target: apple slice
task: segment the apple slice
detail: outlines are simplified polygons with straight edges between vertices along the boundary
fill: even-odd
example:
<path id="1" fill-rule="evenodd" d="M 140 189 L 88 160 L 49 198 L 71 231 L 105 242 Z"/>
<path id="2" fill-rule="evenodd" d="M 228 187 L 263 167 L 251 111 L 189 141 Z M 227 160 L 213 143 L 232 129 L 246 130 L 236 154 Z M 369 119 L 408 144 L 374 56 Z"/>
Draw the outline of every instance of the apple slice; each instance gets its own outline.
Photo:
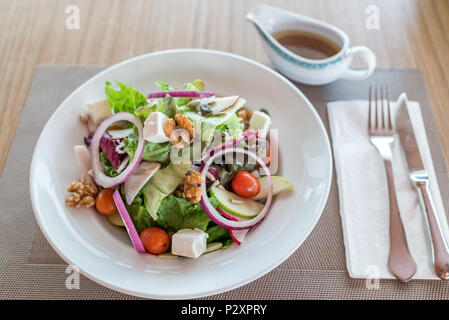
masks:
<path id="1" fill-rule="evenodd" d="M 158 170 L 160 168 L 161 164 L 157 162 L 142 161 L 138 166 L 134 172 L 124 184 L 124 192 L 126 199 L 127 204 L 130 205 L 136 196 L 143 187 L 149 180 Z"/>
<path id="2" fill-rule="evenodd" d="M 272 181 L 273 185 L 273 196 L 274 196 L 287 191 L 293 190 L 294 188 L 293 184 L 285 178 L 280 176 L 271 176 Z M 266 198 L 268 195 L 268 191 L 269 187 L 267 177 L 265 176 L 258 179 L 258 180 L 260 184 L 260 190 L 258 194 L 257 195 L 250 198 L 248 199 L 255 200 L 260 200 Z"/>
<path id="3" fill-rule="evenodd" d="M 222 113 L 235 106 L 239 99 L 239 96 L 231 96 L 227 97 L 217 98 L 215 97 L 205 98 L 193 101 L 196 107 L 198 112 L 202 113 L 204 115 L 219 115 Z M 207 110 L 203 110 L 203 106 L 207 106 Z"/>
<path id="4" fill-rule="evenodd" d="M 225 111 L 231 108 L 236 104 L 240 97 L 236 96 L 228 96 L 230 97 L 217 98 L 215 99 L 215 103 L 211 106 L 212 108 L 212 112 L 213 114 L 217 114 Z"/>
<path id="5" fill-rule="evenodd" d="M 215 197 L 219 204 L 219 206 L 229 213 L 234 214 L 240 217 L 247 218 L 252 218 L 256 216 L 261 212 L 265 205 L 250 199 L 241 197 L 232 192 L 230 192 L 221 187 L 211 186 L 210 191 L 211 195 Z"/>

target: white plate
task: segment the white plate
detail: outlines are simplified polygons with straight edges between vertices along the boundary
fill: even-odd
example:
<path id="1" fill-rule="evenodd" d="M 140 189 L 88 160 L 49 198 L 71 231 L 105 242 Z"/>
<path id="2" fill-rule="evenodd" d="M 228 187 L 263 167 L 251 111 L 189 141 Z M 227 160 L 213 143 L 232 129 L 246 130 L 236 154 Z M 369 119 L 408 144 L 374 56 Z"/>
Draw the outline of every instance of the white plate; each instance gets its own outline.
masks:
<path id="1" fill-rule="evenodd" d="M 50 244 L 67 263 L 78 266 L 83 275 L 109 288 L 140 297 L 168 299 L 193 298 L 216 294 L 242 286 L 262 276 L 273 269 L 286 259 L 302 244 L 314 227 L 324 208 L 330 188 L 332 167 L 330 145 L 325 129 L 315 110 L 305 96 L 285 78 L 263 65 L 243 57 L 228 53 L 197 49 L 183 49 L 158 52 L 136 57 L 113 66 L 95 76 L 76 89 L 57 109 L 44 128 L 34 151 L 31 167 L 30 188 L 33 207 L 39 225 Z M 196 78 L 204 80 L 208 90 L 227 95 L 239 95 L 245 98 L 251 109 L 267 108 L 273 119 L 272 128 L 279 128 L 280 162 L 280 173 L 292 181 L 295 187 L 294 192 L 280 196 L 275 200 L 267 217 L 259 226 L 250 232 L 244 244 L 240 247 L 235 244 L 228 248 L 193 259 L 166 260 L 147 254 L 139 254 L 132 246 L 126 232 L 109 224 L 105 217 L 95 213 L 93 209 L 73 209 L 65 206 L 68 185 L 78 178 L 78 170 L 73 152 L 73 146 L 82 142 L 86 132 L 78 117 L 81 109 L 88 102 L 104 98 L 105 81 L 117 80 L 135 87 L 145 93 L 157 90 L 153 82 L 160 79 L 178 87 Z"/>

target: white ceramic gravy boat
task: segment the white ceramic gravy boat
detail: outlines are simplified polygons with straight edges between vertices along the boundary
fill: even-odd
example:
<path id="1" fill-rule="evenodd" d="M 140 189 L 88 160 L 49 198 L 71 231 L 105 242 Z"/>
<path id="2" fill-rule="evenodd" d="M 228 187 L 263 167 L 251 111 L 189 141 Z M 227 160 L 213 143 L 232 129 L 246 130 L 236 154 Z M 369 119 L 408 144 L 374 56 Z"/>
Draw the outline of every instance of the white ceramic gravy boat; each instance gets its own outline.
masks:
<path id="1" fill-rule="evenodd" d="M 262 39 L 264 47 L 275 69 L 282 73 L 291 79 L 305 84 L 314 85 L 320 85 L 329 83 L 338 79 L 361 80 L 366 78 L 371 75 L 375 68 L 376 64 L 376 58 L 373 52 L 369 48 L 362 46 L 351 47 L 349 38 L 346 33 L 336 27 L 321 21 L 288 11 L 265 5 L 259 5 L 247 14 L 246 18 L 254 24 Z M 298 30 L 310 32 L 320 35 L 334 42 L 340 46 L 341 50 L 335 55 L 325 59 L 308 59 L 295 54 L 280 44 L 271 34 L 284 30 Z M 350 68 L 353 57 L 356 54 L 360 56 L 367 65 L 366 69 L 356 70 Z"/>

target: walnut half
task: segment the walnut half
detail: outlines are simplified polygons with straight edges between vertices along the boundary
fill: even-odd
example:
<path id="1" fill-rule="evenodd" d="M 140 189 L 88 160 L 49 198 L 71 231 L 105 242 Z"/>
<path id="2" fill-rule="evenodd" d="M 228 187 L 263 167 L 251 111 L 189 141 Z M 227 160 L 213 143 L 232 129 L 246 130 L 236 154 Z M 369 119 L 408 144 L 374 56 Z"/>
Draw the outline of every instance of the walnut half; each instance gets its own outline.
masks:
<path id="1" fill-rule="evenodd" d="M 244 125 L 245 129 L 248 129 L 250 120 L 252 115 L 252 112 L 249 110 L 245 108 L 242 108 L 242 109 L 238 111 L 238 116 L 241 118 Z"/>
<path id="2" fill-rule="evenodd" d="M 171 143 L 177 148 L 182 148 L 186 145 L 190 144 L 194 136 L 193 125 L 190 119 L 183 115 L 179 113 L 175 115 L 175 120 L 169 119 L 164 122 L 163 127 L 165 135 L 169 138 Z"/>
<path id="3" fill-rule="evenodd" d="M 83 180 L 83 181 L 79 182 L 79 181 L 74 182 L 68 187 L 67 191 L 72 192 L 72 194 L 66 198 L 66 205 L 71 206 L 77 208 L 90 207 L 95 205 L 95 200 L 98 190 L 96 186 L 91 183 L 87 182 Z"/>
<path id="4" fill-rule="evenodd" d="M 187 189 L 183 189 L 185 190 L 181 193 L 182 197 L 188 200 L 189 200 L 189 202 L 193 204 L 201 201 L 202 194 L 201 187 L 197 187 L 191 186 Z"/>
<path id="5" fill-rule="evenodd" d="M 186 199 L 191 203 L 196 203 L 200 202 L 202 194 L 201 187 L 197 185 L 202 184 L 203 180 L 202 174 L 197 171 L 193 170 L 188 173 L 188 174 L 185 178 L 182 183 L 183 191 L 181 194 L 182 197 Z"/>

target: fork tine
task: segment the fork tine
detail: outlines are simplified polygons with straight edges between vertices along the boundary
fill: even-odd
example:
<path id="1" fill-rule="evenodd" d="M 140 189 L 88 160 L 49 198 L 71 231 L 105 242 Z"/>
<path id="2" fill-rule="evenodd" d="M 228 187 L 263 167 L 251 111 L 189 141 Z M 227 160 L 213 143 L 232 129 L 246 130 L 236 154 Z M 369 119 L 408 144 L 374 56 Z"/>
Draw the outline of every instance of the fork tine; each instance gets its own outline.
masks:
<path id="1" fill-rule="evenodd" d="M 372 114 L 372 94 L 373 88 L 371 84 L 369 87 L 369 96 L 368 103 L 369 101 L 368 116 L 368 129 L 369 131 L 372 130 L 372 118 L 371 120 Z"/>
<path id="2" fill-rule="evenodd" d="M 389 97 L 389 89 L 387 85 L 385 87 L 386 92 L 387 108 L 387 112 L 388 128 L 389 130 L 393 130 L 392 126 L 391 113 L 391 107 Z"/>

